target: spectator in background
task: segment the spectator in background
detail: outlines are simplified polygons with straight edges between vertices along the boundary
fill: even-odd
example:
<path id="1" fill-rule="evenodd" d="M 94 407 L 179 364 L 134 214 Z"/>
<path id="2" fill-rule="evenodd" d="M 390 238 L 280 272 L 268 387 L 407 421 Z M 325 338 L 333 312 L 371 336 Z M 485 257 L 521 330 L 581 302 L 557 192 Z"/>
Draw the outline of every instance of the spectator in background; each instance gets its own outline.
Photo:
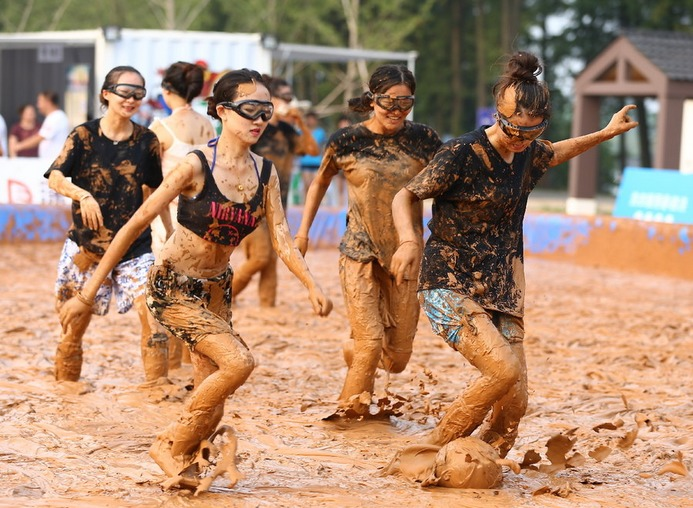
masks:
<path id="1" fill-rule="evenodd" d="M 320 126 L 318 114 L 311 110 L 306 113 L 305 118 L 306 125 L 319 147 L 320 151 L 319 155 L 304 155 L 300 157 L 301 178 L 304 192 L 304 197 L 320 165 L 322 157 L 322 152 L 326 139 L 326 131 Z"/>
<path id="2" fill-rule="evenodd" d="M 38 94 L 37 103 L 38 111 L 44 116 L 44 120 L 38 133 L 18 143 L 15 148 L 18 152 L 38 146 L 38 156 L 53 161 L 61 152 L 66 139 L 70 132 L 70 127 L 68 118 L 64 111 L 60 109 L 59 105 L 58 94 L 52 91 L 44 91 Z"/>
<path id="3" fill-rule="evenodd" d="M 28 103 L 21 106 L 18 111 L 19 121 L 11 126 L 9 136 L 9 157 L 38 157 L 38 146 L 28 148 L 21 150 L 17 150 L 16 146 L 23 141 L 33 136 L 37 135 L 41 126 L 37 121 L 37 112 L 34 105 Z"/>
<path id="4" fill-rule="evenodd" d="M 7 137 L 7 127 L 4 118 L 0 114 L 0 157 L 6 157 L 8 152 L 6 144 L 7 145 L 6 141 Z"/>
<path id="5" fill-rule="evenodd" d="M 275 165 L 279 179 L 282 206 L 286 209 L 288 202 L 288 195 L 295 156 L 304 154 L 317 155 L 320 150 L 304 120 L 302 113 L 291 104 L 294 98 L 292 88 L 285 79 L 267 76 L 262 76 L 269 87 L 275 112 L 258 142 L 252 148 L 253 152 L 272 161 Z M 259 290 L 260 307 L 274 307 L 276 303 L 277 281 L 277 255 L 271 244 L 268 226 L 264 220 L 260 226 L 241 243 L 247 260 L 235 270 L 233 281 L 233 295 L 237 296 L 248 284 L 255 273 L 260 273 Z"/>

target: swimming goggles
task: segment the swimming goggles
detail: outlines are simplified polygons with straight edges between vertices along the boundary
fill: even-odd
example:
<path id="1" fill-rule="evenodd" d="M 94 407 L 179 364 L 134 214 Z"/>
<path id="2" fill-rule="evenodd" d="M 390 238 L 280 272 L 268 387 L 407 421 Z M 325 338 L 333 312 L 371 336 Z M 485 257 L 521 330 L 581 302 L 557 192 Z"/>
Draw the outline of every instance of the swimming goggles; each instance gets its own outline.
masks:
<path id="1" fill-rule="evenodd" d="M 242 117 L 251 120 L 255 120 L 261 117 L 263 121 L 269 121 L 272 117 L 274 111 L 274 107 L 271 101 L 251 100 L 241 100 L 243 101 L 228 102 L 230 101 L 220 102 L 219 105 L 227 109 L 232 110 Z"/>
<path id="2" fill-rule="evenodd" d="M 519 138 L 523 141 L 532 141 L 541 135 L 548 125 L 548 119 L 545 119 L 537 125 L 533 126 L 519 126 L 512 123 L 497 111 L 494 115 L 494 117 L 498 122 L 504 134 L 511 138 L 515 137 Z"/>

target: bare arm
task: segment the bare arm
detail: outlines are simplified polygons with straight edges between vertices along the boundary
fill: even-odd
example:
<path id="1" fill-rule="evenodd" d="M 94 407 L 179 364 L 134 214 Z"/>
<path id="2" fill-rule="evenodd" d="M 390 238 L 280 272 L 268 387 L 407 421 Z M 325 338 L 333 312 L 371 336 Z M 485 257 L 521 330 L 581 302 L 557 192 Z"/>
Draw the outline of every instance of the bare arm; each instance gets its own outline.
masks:
<path id="1" fill-rule="evenodd" d="M 273 246 L 278 255 L 290 270 L 309 291 L 311 303 L 316 314 L 327 317 L 332 308 L 332 302 L 325 296 L 312 275 L 302 255 L 294 244 L 281 202 L 281 196 L 278 177 L 274 168 L 267 190 L 266 205 L 266 218 Z"/>
<path id="2" fill-rule="evenodd" d="M 394 224 L 399 237 L 399 245 L 392 258 L 391 265 L 391 271 L 395 275 L 397 284 L 401 284 L 403 280 L 415 277 L 421 258 L 421 230 L 414 225 L 412 218 L 414 206 L 420 202 L 419 198 L 407 189 L 403 187 L 395 196 L 392 203 L 392 212 Z"/>
<path id="3" fill-rule="evenodd" d="M 15 150 L 19 151 L 33 148 L 39 145 L 44 138 L 39 134 L 36 134 L 16 143 Z"/>
<path id="4" fill-rule="evenodd" d="M 103 217 L 98 203 L 88 191 L 72 183 L 61 171 L 54 170 L 49 173 L 48 183 L 49 188 L 58 193 L 80 203 L 82 218 L 84 225 L 90 229 L 97 230 L 103 225 Z"/>
<path id="5" fill-rule="evenodd" d="M 301 222 L 295 237 L 297 247 L 303 256 L 307 252 L 309 237 L 309 232 L 318 210 L 319 206 L 327 191 L 332 180 L 333 175 L 327 173 L 322 167 L 317 173 L 308 190 L 306 195 Z"/>
<path id="6" fill-rule="evenodd" d="M 303 155 L 308 155 L 315 156 L 320 154 L 320 148 L 317 142 L 314 138 L 309 128 L 305 124 L 303 117 L 299 110 L 295 109 L 291 109 L 288 114 L 287 117 L 301 133 L 298 142 L 297 153 Z"/>
<path id="7" fill-rule="evenodd" d="M 568 139 L 553 143 L 554 152 L 554 156 L 550 163 L 550 166 L 556 166 L 592 148 L 601 143 L 630 130 L 638 126 L 638 122 L 634 121 L 627 113 L 636 108 L 636 105 L 627 105 L 614 114 L 607 126 L 600 130 L 586 135 Z"/>

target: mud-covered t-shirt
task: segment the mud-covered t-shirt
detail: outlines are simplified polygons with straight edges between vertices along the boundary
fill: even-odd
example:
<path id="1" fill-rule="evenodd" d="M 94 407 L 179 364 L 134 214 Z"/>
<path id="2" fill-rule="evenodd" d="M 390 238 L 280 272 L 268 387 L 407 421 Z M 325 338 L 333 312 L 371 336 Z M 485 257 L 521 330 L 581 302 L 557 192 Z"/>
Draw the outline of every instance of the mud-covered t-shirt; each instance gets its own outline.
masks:
<path id="1" fill-rule="evenodd" d="M 398 239 L 392 216 L 391 206 L 394 196 L 408 181 L 425 167 L 442 143 L 433 129 L 425 125 L 406 121 L 403 128 L 393 135 L 375 134 L 361 123 L 336 131 L 329 139 L 319 171 L 333 176 L 341 170 L 346 178 L 348 193 L 348 205 L 346 230 L 339 247 L 343 254 L 358 262 L 376 261 L 389 272 L 391 259 L 397 247 Z M 420 214 L 413 219 L 421 225 L 423 220 Z"/>
<path id="2" fill-rule="evenodd" d="M 52 170 L 60 171 L 76 185 L 88 191 L 98 202 L 104 221 L 103 227 L 96 231 L 83 226 L 80 203 L 74 200 L 72 204 L 72 215 L 73 223 L 68 233 L 69 238 L 93 254 L 102 255 L 115 235 L 132 216 L 143 202 L 143 184 L 156 189 L 161 183 L 162 176 L 159 141 L 155 134 L 147 128 L 133 122 L 133 133 L 129 139 L 115 143 L 102 134 L 99 123 L 100 119 L 94 119 L 78 126 L 69 134 L 62 152 L 44 175 L 47 179 Z M 122 261 L 134 258 L 151 251 L 151 231 L 148 226 L 123 256 Z"/>
<path id="3" fill-rule="evenodd" d="M 419 279 L 419 289 L 449 289 L 470 297 L 486 309 L 496 310 L 517 316 L 523 316 L 525 288 L 523 260 L 523 235 L 522 226 L 529 194 L 546 171 L 554 153 L 552 143 L 542 140 L 534 141 L 525 151 L 515 154 L 511 164 L 505 162 L 488 140 L 484 126 L 477 130 L 445 143 L 427 167 L 405 187 L 421 199 L 433 198 L 432 218 L 428 224 L 431 234 L 425 245 Z"/>
<path id="4" fill-rule="evenodd" d="M 276 168 L 279 179 L 282 205 L 286 209 L 288 201 L 288 194 L 290 186 L 294 160 L 294 155 L 302 155 L 298 151 L 300 133 L 290 124 L 280 120 L 277 125 L 269 124 L 258 141 L 251 149 L 254 153 L 272 161 Z"/>

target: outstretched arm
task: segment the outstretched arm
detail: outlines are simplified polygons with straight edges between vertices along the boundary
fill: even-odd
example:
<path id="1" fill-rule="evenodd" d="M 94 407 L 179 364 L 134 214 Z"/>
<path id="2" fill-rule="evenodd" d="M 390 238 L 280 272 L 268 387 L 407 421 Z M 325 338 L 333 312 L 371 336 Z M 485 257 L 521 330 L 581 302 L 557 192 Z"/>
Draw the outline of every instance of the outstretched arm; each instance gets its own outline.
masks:
<path id="1" fill-rule="evenodd" d="M 634 105 L 627 105 L 614 114 L 607 126 L 600 130 L 586 135 L 568 139 L 553 143 L 554 152 L 554 156 L 550 163 L 550 166 L 556 166 L 592 148 L 601 143 L 630 130 L 640 125 L 627 114 L 637 107 Z"/>
<path id="2" fill-rule="evenodd" d="M 302 283 L 308 289 L 311 303 L 316 314 L 326 317 L 332 309 L 332 301 L 326 297 L 311 273 L 303 257 L 292 240 L 290 231 L 281 202 L 281 197 L 278 177 L 273 166 L 272 175 L 267 189 L 266 200 L 266 218 L 273 246 L 278 255 L 290 270 Z"/>

